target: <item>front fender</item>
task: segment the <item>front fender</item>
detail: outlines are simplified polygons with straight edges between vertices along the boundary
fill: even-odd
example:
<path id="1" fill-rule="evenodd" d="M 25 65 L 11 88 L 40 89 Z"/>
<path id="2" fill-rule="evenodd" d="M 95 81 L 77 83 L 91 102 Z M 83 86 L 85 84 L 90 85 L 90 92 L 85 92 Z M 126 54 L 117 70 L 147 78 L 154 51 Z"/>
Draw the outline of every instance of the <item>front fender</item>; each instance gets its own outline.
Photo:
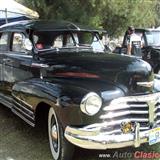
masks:
<path id="1" fill-rule="evenodd" d="M 95 82 L 98 84 L 93 84 L 87 87 L 88 86 L 81 85 L 82 83 L 70 83 L 59 81 L 47 81 L 40 79 L 32 79 L 30 80 L 16 83 L 13 87 L 12 94 L 14 99 L 23 105 L 29 108 L 35 113 L 37 106 L 42 102 L 47 104 L 54 108 L 55 111 L 60 121 L 63 126 L 64 127 L 68 125 L 77 126 L 81 126 L 99 122 L 103 121 L 98 117 L 102 114 L 103 110 L 101 109 L 97 114 L 93 116 L 89 116 L 83 113 L 80 109 L 80 104 L 82 99 L 87 93 L 91 92 L 95 92 L 100 95 L 103 101 L 103 105 L 102 108 L 110 101 L 115 98 L 117 98 L 124 95 L 120 88 L 110 85 L 105 85 L 101 83 Z M 94 89 L 95 85 L 98 90 Z M 103 87 L 106 86 L 106 89 Z"/>
<path id="2" fill-rule="evenodd" d="M 37 105 L 41 102 L 44 102 L 48 104 L 48 105 L 52 105 L 52 103 L 56 104 L 57 97 L 59 97 L 60 93 L 60 87 L 57 85 L 53 85 L 49 84 L 44 81 L 40 79 L 32 79 L 30 80 L 19 82 L 15 84 L 14 85 L 12 89 L 12 94 L 13 98 L 14 98 L 21 101 L 22 103 L 24 102 L 30 106 L 33 111 L 36 110 Z"/>
<path id="3" fill-rule="evenodd" d="M 55 83 L 39 79 L 30 79 L 30 80 L 19 82 L 13 85 L 12 92 L 13 99 L 24 107 L 25 107 L 29 110 L 31 110 L 34 114 L 35 116 L 36 109 L 38 105 L 39 104 L 43 102 L 52 107 L 53 107 L 57 115 L 57 116 L 62 124 L 64 126 L 73 122 L 77 124 L 81 121 L 81 117 L 79 115 L 80 110 L 79 109 L 79 105 L 82 98 L 87 92 L 86 90 L 75 86 L 66 85 L 59 83 Z"/>

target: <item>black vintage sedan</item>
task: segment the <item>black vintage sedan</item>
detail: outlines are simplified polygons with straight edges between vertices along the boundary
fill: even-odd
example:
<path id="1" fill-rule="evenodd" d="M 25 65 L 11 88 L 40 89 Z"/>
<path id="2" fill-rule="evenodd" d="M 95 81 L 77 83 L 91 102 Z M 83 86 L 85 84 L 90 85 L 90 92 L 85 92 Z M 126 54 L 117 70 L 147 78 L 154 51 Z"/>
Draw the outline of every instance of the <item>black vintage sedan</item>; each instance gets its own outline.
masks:
<path id="1" fill-rule="evenodd" d="M 142 53 L 141 55 L 137 55 L 135 56 L 142 57 L 142 59 L 146 61 L 152 66 L 155 73 L 156 73 L 160 72 L 160 30 L 158 29 L 152 29 L 136 28 L 135 31 L 135 33 L 141 37 L 142 41 L 142 45 L 143 45 L 142 49 Z M 127 43 L 127 31 L 126 34 L 124 36 L 122 47 L 118 52 L 122 53 L 126 53 Z"/>
<path id="2" fill-rule="evenodd" d="M 118 148 L 130 146 L 138 147 L 143 143 L 148 143 L 151 145 L 160 142 L 160 76 L 155 77 L 151 67 L 148 63 L 135 57 L 124 56 L 106 53 L 104 47 L 99 38 L 99 30 L 88 28 L 68 22 L 27 21 L 23 21 L 3 25 L 0 29 L 0 102 L 11 109 L 11 111 L 33 127 L 40 122 L 47 122 L 50 147 L 54 160 L 70 160 L 75 146 L 77 146 L 88 149 L 99 149 Z"/>

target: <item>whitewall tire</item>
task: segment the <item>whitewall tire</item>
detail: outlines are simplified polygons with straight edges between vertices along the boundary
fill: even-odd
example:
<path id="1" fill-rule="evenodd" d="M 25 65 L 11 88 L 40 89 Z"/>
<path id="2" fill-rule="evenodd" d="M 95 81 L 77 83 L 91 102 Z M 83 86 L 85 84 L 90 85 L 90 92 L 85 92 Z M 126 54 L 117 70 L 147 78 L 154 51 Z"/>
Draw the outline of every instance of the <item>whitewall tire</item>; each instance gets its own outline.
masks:
<path id="1" fill-rule="evenodd" d="M 69 160 L 73 159 L 71 158 L 73 154 L 74 148 L 75 147 L 71 144 L 65 139 L 63 130 L 61 124 L 60 124 L 55 112 L 53 108 L 51 107 L 48 114 L 48 128 L 49 142 L 52 155 L 54 160 Z"/>

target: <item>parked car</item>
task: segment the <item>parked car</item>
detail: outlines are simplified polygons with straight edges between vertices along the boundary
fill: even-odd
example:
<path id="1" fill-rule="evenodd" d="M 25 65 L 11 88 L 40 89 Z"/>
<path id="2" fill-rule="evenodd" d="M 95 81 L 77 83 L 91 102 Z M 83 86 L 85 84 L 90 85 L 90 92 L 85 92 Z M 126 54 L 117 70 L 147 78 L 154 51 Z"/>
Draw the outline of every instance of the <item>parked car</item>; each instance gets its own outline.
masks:
<path id="1" fill-rule="evenodd" d="M 155 144 L 160 141 L 160 99 L 159 76 L 154 81 L 154 74 L 150 65 L 146 62 L 140 59 L 123 55 L 109 54 L 105 52 L 104 47 L 99 38 L 99 30 L 91 29 L 68 22 L 26 21 L 21 21 L 8 24 L 0 27 L 0 102 L 30 125 L 34 127 L 37 123 L 45 121 L 45 117 L 47 117 L 49 141 L 52 155 L 54 160 L 70 160 L 75 146 L 77 146 L 88 149 L 97 149 L 120 148 L 129 146 L 138 147 L 143 143 Z"/>
<path id="2" fill-rule="evenodd" d="M 138 56 L 141 57 L 142 57 L 142 59 L 148 62 L 153 68 L 155 73 L 158 73 L 160 70 L 160 30 L 158 29 L 137 29 L 139 28 L 135 29 L 135 33 L 142 37 L 142 43 L 143 45 L 142 50 L 142 54 Z M 127 42 L 127 31 L 124 36 L 124 37 L 121 49 L 120 47 L 116 48 L 114 52 L 122 54 L 122 53 L 126 54 Z"/>

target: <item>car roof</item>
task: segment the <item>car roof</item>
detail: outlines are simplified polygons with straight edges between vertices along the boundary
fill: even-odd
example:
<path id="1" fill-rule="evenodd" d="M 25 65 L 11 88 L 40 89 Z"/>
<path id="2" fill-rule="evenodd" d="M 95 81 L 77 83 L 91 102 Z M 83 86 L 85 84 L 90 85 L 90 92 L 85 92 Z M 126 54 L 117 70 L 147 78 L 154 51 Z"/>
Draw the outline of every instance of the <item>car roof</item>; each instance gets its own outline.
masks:
<path id="1" fill-rule="evenodd" d="M 0 31 L 5 30 L 21 30 L 28 29 L 40 31 L 84 31 L 101 32 L 107 32 L 104 30 L 98 29 L 94 29 L 90 27 L 88 27 L 81 25 L 75 24 L 71 22 L 65 21 L 54 21 L 38 20 L 25 20 L 23 21 L 19 21 L 10 23 L 0 26 Z"/>
<path id="2" fill-rule="evenodd" d="M 143 32 L 148 31 L 148 32 L 152 31 L 156 32 L 160 32 L 160 29 L 150 28 L 136 28 L 135 31 L 142 31 Z"/>

